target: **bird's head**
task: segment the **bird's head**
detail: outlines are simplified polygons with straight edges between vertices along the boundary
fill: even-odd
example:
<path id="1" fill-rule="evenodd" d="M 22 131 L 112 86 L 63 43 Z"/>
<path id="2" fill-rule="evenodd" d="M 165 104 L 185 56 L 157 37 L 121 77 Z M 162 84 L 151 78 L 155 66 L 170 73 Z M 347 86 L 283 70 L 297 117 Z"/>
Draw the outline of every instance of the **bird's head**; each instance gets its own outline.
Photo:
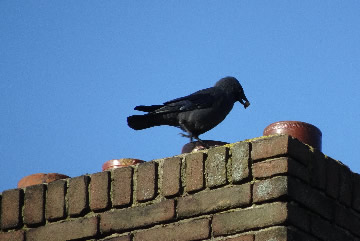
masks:
<path id="1" fill-rule="evenodd" d="M 220 79 L 215 85 L 215 87 L 218 87 L 224 90 L 224 91 L 233 95 L 236 101 L 238 101 L 243 105 L 245 109 L 250 105 L 250 103 L 247 98 L 241 85 L 237 79 L 233 77 L 227 77 Z"/>

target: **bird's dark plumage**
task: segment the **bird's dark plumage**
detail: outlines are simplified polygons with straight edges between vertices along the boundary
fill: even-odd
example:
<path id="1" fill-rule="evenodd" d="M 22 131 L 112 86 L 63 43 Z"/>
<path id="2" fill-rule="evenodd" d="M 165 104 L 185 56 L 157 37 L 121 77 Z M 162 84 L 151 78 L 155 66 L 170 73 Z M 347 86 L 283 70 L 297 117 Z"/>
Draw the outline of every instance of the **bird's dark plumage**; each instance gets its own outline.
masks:
<path id="1" fill-rule="evenodd" d="M 162 105 L 140 106 L 136 106 L 135 110 L 146 112 L 148 113 L 144 115 L 134 115 L 127 118 L 128 125 L 133 129 L 140 130 L 155 126 L 166 125 L 178 127 L 188 133 L 188 137 L 200 140 L 198 136 L 208 131 L 216 126 L 224 120 L 233 107 L 234 103 L 238 100 L 246 109 L 250 104 L 245 95 L 242 87 L 237 79 L 233 77 L 226 77 L 219 80 L 214 87 L 200 90 L 190 95 L 166 102 Z"/>

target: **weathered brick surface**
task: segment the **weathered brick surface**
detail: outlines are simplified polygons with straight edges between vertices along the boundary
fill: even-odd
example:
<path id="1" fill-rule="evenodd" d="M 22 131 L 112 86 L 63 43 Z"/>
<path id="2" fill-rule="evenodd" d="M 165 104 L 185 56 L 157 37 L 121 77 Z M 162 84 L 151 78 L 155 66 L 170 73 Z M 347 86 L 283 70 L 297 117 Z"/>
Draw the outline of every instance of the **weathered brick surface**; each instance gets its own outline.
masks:
<path id="1" fill-rule="evenodd" d="M 355 239 L 354 238 L 342 229 L 337 227 L 338 226 L 333 225 L 329 222 L 317 216 L 313 215 L 311 218 L 311 230 L 312 232 L 315 236 L 327 241 L 340 241 L 338 240 L 345 241 L 352 241 Z"/>
<path id="2" fill-rule="evenodd" d="M 353 183 L 353 198 L 352 207 L 359 212 L 360 212 L 360 174 L 355 173 L 352 175 Z"/>
<path id="3" fill-rule="evenodd" d="M 272 227 L 261 230 L 255 233 L 255 241 L 267 241 L 271 240 L 282 241 L 288 241 L 287 236 L 287 227 L 283 226 L 275 226 L 277 227 Z"/>
<path id="4" fill-rule="evenodd" d="M 352 173 L 349 168 L 339 162 L 327 157 L 318 150 L 310 148 L 292 137 L 283 135 L 257 139 L 249 142 L 242 142 L 208 150 L 206 154 L 201 151 L 180 156 L 94 174 L 25 188 L 5 191 L 0 196 L 1 222 L 0 241 L 58 240 L 121 241 L 148 240 L 216 240 L 239 241 L 280 241 L 284 240 L 303 241 L 347 240 L 360 241 L 360 175 Z"/>
<path id="5" fill-rule="evenodd" d="M 301 231 L 290 226 L 287 231 L 287 240 L 290 241 L 318 241 L 320 240 L 316 238 L 312 235 L 307 234 L 309 233 L 305 233 Z"/>
<path id="6" fill-rule="evenodd" d="M 339 176 L 340 165 L 338 162 L 331 158 L 327 158 L 327 174 L 326 189 L 326 193 L 331 197 L 335 199 L 337 199 L 339 194 L 340 185 L 340 181 Z"/>
<path id="7" fill-rule="evenodd" d="M 2 193 L 1 206 L 1 227 L 2 229 L 6 229 L 15 228 L 20 226 L 22 222 L 21 219 L 21 212 L 23 191 L 20 189 L 10 189 L 12 190 L 7 190 Z"/>
<path id="8" fill-rule="evenodd" d="M 0 233 L 0 241 L 24 241 L 25 239 L 25 232 L 22 230 L 18 230 L 20 231 L 13 231 L 4 233 Z"/>
<path id="9" fill-rule="evenodd" d="M 177 211 L 179 217 L 188 217 L 226 209 L 231 208 L 244 206 L 250 203 L 251 197 L 250 184 L 243 184 L 243 185 L 226 188 L 219 189 L 208 191 L 204 191 L 191 195 L 179 198 L 178 201 Z"/>
<path id="10" fill-rule="evenodd" d="M 311 160 L 309 163 L 309 166 L 311 174 L 311 184 L 316 187 L 322 190 L 325 190 L 326 186 L 327 170 L 327 162 L 325 157 L 324 154 L 317 150 L 316 150 L 312 153 Z"/>
<path id="11" fill-rule="evenodd" d="M 58 180 L 48 184 L 47 189 L 45 215 L 47 220 L 54 220 L 61 219 L 65 217 L 65 207 L 66 209 L 65 203 L 66 185 L 66 180 Z"/>
<path id="12" fill-rule="evenodd" d="M 214 148 L 210 148 L 208 152 L 208 156 L 205 162 L 206 184 L 209 187 L 215 187 L 220 186 L 226 184 L 227 180 L 227 173 L 226 166 L 227 160 L 226 162 L 227 156 L 227 148 L 223 147 L 218 147 Z"/>
<path id="13" fill-rule="evenodd" d="M 307 165 L 311 158 L 311 153 L 310 148 L 296 139 L 290 136 L 286 135 L 276 135 L 278 136 L 263 137 L 265 138 L 258 139 L 252 142 L 251 158 L 255 161 L 267 158 L 282 156 L 289 156 L 299 161 L 305 165 Z"/>
<path id="14" fill-rule="evenodd" d="M 157 174 L 156 169 L 157 167 L 155 162 L 148 162 L 140 165 L 139 164 L 137 168 L 136 179 L 136 197 L 137 201 L 147 201 L 152 199 L 155 198 L 156 192 L 157 178 Z"/>
<path id="15" fill-rule="evenodd" d="M 185 164 L 186 182 L 185 191 L 189 192 L 196 191 L 203 189 L 204 185 L 204 153 L 200 152 L 196 152 L 198 153 L 192 153 L 186 156 L 185 159 Z"/>
<path id="16" fill-rule="evenodd" d="M 110 173 L 105 171 L 105 172 L 96 173 L 91 175 L 90 178 L 90 209 L 94 211 L 104 210 L 105 209 L 109 207 L 110 203 Z"/>
<path id="17" fill-rule="evenodd" d="M 168 158 L 163 161 L 163 166 L 161 191 L 162 195 L 167 197 L 169 196 L 173 196 L 178 194 L 180 190 L 181 170 L 181 158 L 177 157 L 172 157 L 174 158 Z"/>
<path id="18" fill-rule="evenodd" d="M 220 240 L 227 241 L 254 241 L 255 237 L 254 234 L 242 234 L 240 235 L 231 237 L 222 239 Z"/>
<path id="19" fill-rule="evenodd" d="M 119 207 L 127 205 L 131 203 L 132 199 L 132 183 L 133 169 L 130 167 L 124 167 L 122 168 L 117 168 L 113 170 L 112 177 L 112 205 L 115 207 Z"/>
<path id="20" fill-rule="evenodd" d="M 297 180 L 292 179 L 288 178 L 289 183 L 288 194 L 293 199 L 300 203 L 312 211 L 319 214 L 329 220 L 333 220 L 334 214 L 335 205 L 334 201 L 317 190 L 308 185 L 305 184 Z"/>
<path id="21" fill-rule="evenodd" d="M 43 223 L 45 220 L 45 215 L 44 211 L 45 203 L 45 186 L 44 184 L 40 184 L 38 185 L 30 186 L 25 189 L 24 213 L 24 223 L 30 226 L 33 225 L 37 225 Z"/>
<path id="22" fill-rule="evenodd" d="M 288 153 L 288 148 L 289 136 L 285 135 L 281 135 L 283 136 L 279 136 L 267 137 L 253 141 L 251 144 L 252 144 L 251 157 L 254 161 L 263 159 L 277 156 L 284 155 Z"/>
<path id="23" fill-rule="evenodd" d="M 26 241 L 60 241 L 76 239 L 95 237 L 98 232 L 98 217 L 91 217 L 89 218 L 80 218 L 69 221 L 62 222 L 58 222 L 54 223 L 27 231 L 26 237 Z"/>
<path id="24" fill-rule="evenodd" d="M 287 219 L 287 207 L 286 203 L 276 202 L 277 203 L 266 204 L 238 210 L 217 214 L 214 215 L 212 224 L 214 236 L 226 235 L 238 232 L 244 231 L 255 228 L 260 228 L 284 223 Z"/>
<path id="25" fill-rule="evenodd" d="M 307 182 L 309 181 L 309 173 L 306 167 L 301 164 L 293 159 L 288 157 L 282 157 L 276 158 L 260 162 L 257 162 L 252 165 L 252 169 L 253 177 L 258 178 L 263 178 L 283 174 L 294 176 Z"/>
<path id="26" fill-rule="evenodd" d="M 252 171 L 253 177 L 258 178 L 270 177 L 275 175 L 287 173 L 289 169 L 289 158 L 287 157 L 279 157 L 281 158 L 276 158 L 267 160 L 260 162 L 254 163 L 252 166 Z"/>
<path id="27" fill-rule="evenodd" d="M 304 231 L 309 232 L 310 232 L 311 228 L 310 229 L 311 224 L 310 213 L 305 209 L 294 202 L 290 202 L 290 204 L 288 204 L 288 223 Z"/>
<path id="28" fill-rule="evenodd" d="M 86 176 L 80 176 L 73 178 L 69 179 L 68 195 L 68 212 L 70 216 L 79 216 L 84 214 L 88 209 L 88 188 L 89 178 Z"/>
<path id="29" fill-rule="evenodd" d="M 276 227 L 272 227 L 258 231 L 255 235 L 255 241 L 316 241 L 319 240 L 303 232 L 292 227 L 286 226 L 274 226 Z"/>
<path id="30" fill-rule="evenodd" d="M 100 240 L 102 241 L 131 241 L 131 236 L 129 235 L 124 235 L 120 236 L 110 237 L 103 239 Z"/>
<path id="31" fill-rule="evenodd" d="M 175 205 L 174 200 L 165 200 L 161 202 L 149 205 L 111 211 L 100 214 L 101 219 L 100 226 L 101 232 L 108 233 L 114 231 L 118 231 L 127 230 L 131 229 L 145 226 L 150 224 L 154 224 L 173 219 L 175 215 Z"/>
<path id="32" fill-rule="evenodd" d="M 250 152 L 249 143 L 245 142 L 238 142 L 233 145 L 230 149 L 231 161 L 231 174 L 232 180 L 230 180 L 234 183 L 238 183 L 249 177 L 250 173 L 249 168 Z"/>
<path id="33" fill-rule="evenodd" d="M 267 201 L 287 196 L 305 206 L 314 212 L 319 214 L 331 220 L 334 214 L 335 202 L 311 187 L 292 177 L 282 176 L 275 177 L 255 182 L 253 186 L 253 200 L 255 203 Z M 288 212 L 294 215 L 289 215 L 289 219 L 298 227 L 304 230 L 310 230 L 309 223 L 310 223 L 308 215 L 306 211 L 299 207 L 290 205 Z"/>
<path id="34" fill-rule="evenodd" d="M 210 234 L 210 227 L 208 219 L 199 219 L 197 220 L 193 220 L 185 222 L 180 222 L 163 226 L 158 227 L 151 229 L 142 231 L 135 233 L 133 241 L 148 241 L 171 240 L 181 241 L 194 240 L 202 240 L 208 238 Z"/>
<path id="35" fill-rule="evenodd" d="M 339 201 L 343 204 L 349 207 L 351 206 L 352 196 L 352 186 L 353 188 L 352 181 L 352 174 L 349 168 L 343 165 L 341 165 L 339 171 L 340 184 L 339 191 Z"/>
<path id="36" fill-rule="evenodd" d="M 284 176 L 278 176 L 280 177 L 276 177 L 269 179 L 258 181 L 256 181 L 253 187 L 253 200 L 255 203 L 273 199 L 283 196 L 288 194 L 288 177 Z"/>
<path id="37" fill-rule="evenodd" d="M 256 203 L 273 201 L 277 199 L 280 200 L 295 200 L 303 205 L 307 205 L 313 209 L 317 209 L 319 207 L 317 205 L 321 205 L 321 201 L 324 201 L 324 207 L 319 208 L 319 212 L 332 215 L 332 210 L 334 203 L 330 199 L 319 193 L 319 197 L 315 194 L 311 195 L 307 197 L 298 197 L 304 194 L 307 189 L 307 188 L 311 189 L 311 187 L 306 185 L 292 177 L 286 176 L 278 176 L 273 178 L 257 181 L 253 184 L 253 202 Z M 309 230 L 309 221 L 307 216 L 307 212 L 298 206 L 290 205 L 288 212 L 294 214 L 289 216 L 290 220 L 297 224 L 297 226 L 304 230 Z M 299 194 L 298 192 L 304 192 Z"/>
<path id="38" fill-rule="evenodd" d="M 335 211 L 335 222 L 341 227 L 348 230 L 358 237 L 360 237 L 360 214 L 357 213 L 341 205 L 337 205 L 337 207 Z"/>

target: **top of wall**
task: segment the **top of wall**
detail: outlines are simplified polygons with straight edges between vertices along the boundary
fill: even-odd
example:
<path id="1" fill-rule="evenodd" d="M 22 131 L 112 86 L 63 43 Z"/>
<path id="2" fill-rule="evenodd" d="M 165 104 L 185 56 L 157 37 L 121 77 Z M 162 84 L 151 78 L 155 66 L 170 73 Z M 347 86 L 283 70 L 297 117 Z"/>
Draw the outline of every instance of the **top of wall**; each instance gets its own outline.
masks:
<path id="1" fill-rule="evenodd" d="M 213 229 L 215 214 L 231 208 L 249 208 L 258 207 L 281 212 L 282 206 L 273 205 L 269 206 L 269 202 L 282 202 L 293 199 L 312 216 L 316 215 L 330 223 L 340 220 L 335 210 L 347 210 L 350 214 L 346 216 L 349 220 L 359 220 L 360 206 L 360 175 L 351 172 L 349 168 L 337 161 L 287 135 L 263 137 L 187 154 L 152 161 L 128 167 L 56 181 L 51 183 L 31 186 L 21 189 L 5 190 L 1 196 L 1 226 L 0 239 L 6 235 L 17 235 L 27 240 L 45 240 L 50 232 L 61 235 L 67 239 L 104 238 L 115 233 L 126 233 L 131 239 L 144 232 L 146 228 L 156 228 L 158 224 L 167 224 L 174 222 L 192 221 L 205 228 L 203 239 L 241 232 L 254 232 L 260 228 L 267 227 L 269 223 L 252 223 L 245 227 L 237 227 L 233 230 Z M 344 232 L 351 237 L 360 236 L 356 227 L 349 226 Z M 301 227 L 305 233 L 311 232 L 310 228 Z M 345 228 L 336 224 L 341 229 Z"/>

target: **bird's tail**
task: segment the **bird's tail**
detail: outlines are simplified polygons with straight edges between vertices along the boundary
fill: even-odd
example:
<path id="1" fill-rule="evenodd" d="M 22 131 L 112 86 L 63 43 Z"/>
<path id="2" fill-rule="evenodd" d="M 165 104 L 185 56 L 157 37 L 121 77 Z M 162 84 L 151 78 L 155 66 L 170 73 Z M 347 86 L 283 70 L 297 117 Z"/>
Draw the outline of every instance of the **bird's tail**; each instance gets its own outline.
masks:
<path id="1" fill-rule="evenodd" d="M 149 106 L 139 105 L 141 106 L 137 106 L 133 109 L 136 110 L 146 112 L 151 112 L 155 111 L 160 108 L 164 106 L 165 105 L 153 105 Z"/>
<path id="2" fill-rule="evenodd" d="M 127 117 L 127 120 L 128 126 L 135 130 L 140 130 L 148 128 L 155 126 L 161 125 L 161 119 L 160 121 L 161 116 L 148 114 L 149 115 L 135 115 Z"/>

